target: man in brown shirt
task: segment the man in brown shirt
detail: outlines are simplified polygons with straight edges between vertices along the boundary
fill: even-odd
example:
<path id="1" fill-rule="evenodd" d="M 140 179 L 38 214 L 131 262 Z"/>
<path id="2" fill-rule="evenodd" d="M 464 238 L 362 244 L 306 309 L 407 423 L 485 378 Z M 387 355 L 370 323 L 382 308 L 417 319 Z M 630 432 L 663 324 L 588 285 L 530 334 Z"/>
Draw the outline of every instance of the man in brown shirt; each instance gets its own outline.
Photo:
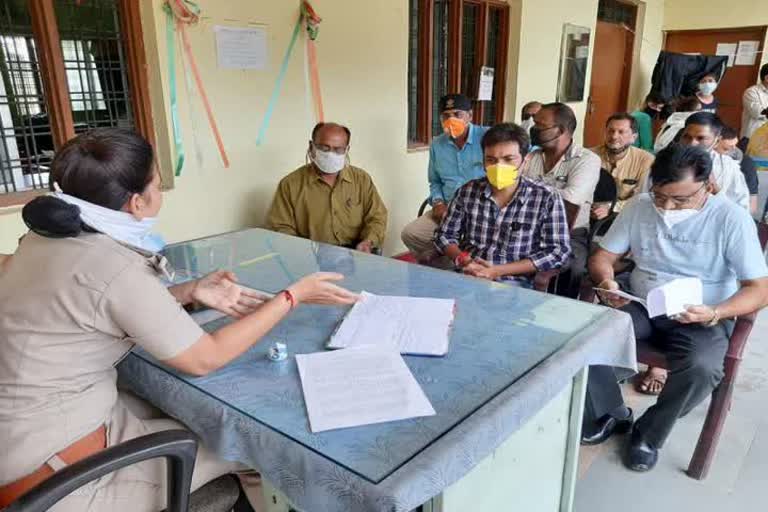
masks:
<path id="1" fill-rule="evenodd" d="M 638 134 L 638 127 L 637 122 L 633 116 L 627 113 L 619 113 L 611 116 L 606 123 L 605 143 L 591 150 L 601 158 L 602 168 L 611 173 L 615 180 L 618 194 L 613 212 L 619 213 L 627 201 L 640 192 L 646 177 L 654 160 L 654 156 L 648 152 L 633 146 Z M 600 203 L 592 205 L 591 218 L 598 220 L 604 219 L 611 214 L 611 204 Z"/>
<path id="2" fill-rule="evenodd" d="M 350 135 L 349 129 L 335 123 L 320 123 L 314 128 L 308 151 L 310 163 L 301 167 L 281 180 L 274 197 L 267 219 L 267 227 L 272 230 L 329 244 L 353 248 L 366 253 L 382 247 L 387 227 L 387 211 L 370 176 L 362 169 L 349 165 L 348 158 Z"/>

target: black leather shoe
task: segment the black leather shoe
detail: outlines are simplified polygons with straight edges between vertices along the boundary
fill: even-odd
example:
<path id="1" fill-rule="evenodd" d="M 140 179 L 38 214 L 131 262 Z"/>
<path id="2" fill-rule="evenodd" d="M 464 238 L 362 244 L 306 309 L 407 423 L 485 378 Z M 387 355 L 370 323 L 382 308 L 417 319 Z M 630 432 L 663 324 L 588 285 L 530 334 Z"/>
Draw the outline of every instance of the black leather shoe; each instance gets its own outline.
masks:
<path id="1" fill-rule="evenodd" d="M 634 429 L 631 435 L 627 451 L 625 465 L 631 470 L 639 472 L 648 472 L 654 468 L 658 460 L 658 449 L 653 446 L 644 440 L 641 433 L 638 430 Z"/>
<path id="2" fill-rule="evenodd" d="M 600 420 L 595 433 L 588 435 L 582 436 L 581 444 L 587 446 L 592 446 L 601 444 L 609 439 L 614 433 L 619 434 L 626 434 L 630 429 L 634 421 L 633 410 L 628 408 L 629 412 L 629 416 L 624 419 L 618 419 L 611 416 L 607 416 Z"/>

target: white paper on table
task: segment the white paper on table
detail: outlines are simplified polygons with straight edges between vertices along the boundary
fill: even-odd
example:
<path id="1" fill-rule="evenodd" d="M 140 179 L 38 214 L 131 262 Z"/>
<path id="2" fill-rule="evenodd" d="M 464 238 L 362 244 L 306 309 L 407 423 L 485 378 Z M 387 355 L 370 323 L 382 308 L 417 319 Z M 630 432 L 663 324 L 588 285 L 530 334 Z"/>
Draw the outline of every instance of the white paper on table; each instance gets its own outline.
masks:
<path id="1" fill-rule="evenodd" d="M 454 318 L 455 300 L 447 299 L 389 296 L 379 296 L 363 291 L 360 300 L 352 307 L 331 337 L 326 348 L 337 349 L 373 344 L 377 346 L 392 348 L 403 354 L 416 355 L 443 356 L 448 353 L 450 329 Z"/>
<path id="2" fill-rule="evenodd" d="M 760 41 L 739 41 L 735 61 L 735 65 L 744 65 L 749 66 L 754 65 L 756 61 L 760 43 Z"/>
<path id="3" fill-rule="evenodd" d="M 216 43 L 218 62 L 219 67 L 225 69 L 234 69 L 265 70 L 267 62 L 267 39 L 266 30 L 262 28 L 245 28 L 222 26 L 215 26 Z"/>
<path id="4" fill-rule="evenodd" d="M 620 290 L 610 290 L 595 288 L 597 290 L 618 296 L 642 304 L 648 311 L 650 319 L 663 315 L 671 316 L 686 312 L 686 306 L 703 304 L 703 284 L 699 278 L 679 278 L 650 290 L 645 300 Z"/>
<path id="5" fill-rule="evenodd" d="M 478 101 L 492 101 L 493 92 L 495 69 L 491 67 L 483 66 L 482 65 L 478 93 Z"/>
<path id="6" fill-rule="evenodd" d="M 338 351 L 295 355 L 312 433 L 330 430 L 435 415 L 434 409 L 402 358 L 396 351 L 373 346 L 364 346 Z"/>
<path id="7" fill-rule="evenodd" d="M 718 43 L 716 49 L 716 56 L 727 56 L 728 60 L 727 67 L 733 67 L 737 51 L 738 43 Z"/>

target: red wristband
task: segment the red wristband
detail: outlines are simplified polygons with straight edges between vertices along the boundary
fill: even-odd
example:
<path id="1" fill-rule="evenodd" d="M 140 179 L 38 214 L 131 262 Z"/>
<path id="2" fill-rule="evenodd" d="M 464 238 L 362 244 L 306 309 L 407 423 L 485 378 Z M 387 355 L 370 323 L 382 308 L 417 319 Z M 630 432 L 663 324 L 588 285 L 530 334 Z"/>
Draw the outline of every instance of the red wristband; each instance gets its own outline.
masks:
<path id="1" fill-rule="evenodd" d="M 457 267 L 462 267 L 462 268 L 471 262 L 471 256 L 468 252 L 464 251 L 459 254 L 456 258 L 454 262 Z"/>
<path id="2" fill-rule="evenodd" d="M 296 301 L 294 295 L 287 289 L 280 292 L 285 295 L 287 301 L 289 302 L 291 310 L 295 308 L 296 306 Z"/>

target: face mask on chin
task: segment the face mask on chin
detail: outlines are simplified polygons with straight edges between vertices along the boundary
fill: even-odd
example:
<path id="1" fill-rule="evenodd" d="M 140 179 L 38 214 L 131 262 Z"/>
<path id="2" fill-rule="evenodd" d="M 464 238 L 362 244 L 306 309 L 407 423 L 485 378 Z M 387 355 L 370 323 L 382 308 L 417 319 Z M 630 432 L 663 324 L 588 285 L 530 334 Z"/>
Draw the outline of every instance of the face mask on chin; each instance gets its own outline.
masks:
<path id="1" fill-rule="evenodd" d="M 541 147 L 554 141 L 558 139 L 563 133 L 558 125 L 557 129 L 558 134 L 548 139 L 544 140 L 542 135 L 544 131 L 550 130 L 553 128 L 542 129 L 538 127 L 534 126 L 530 129 L 531 145 Z"/>
<path id="2" fill-rule="evenodd" d="M 631 144 L 628 144 L 623 146 L 617 147 L 613 147 L 609 145 L 605 146 L 608 153 L 615 156 L 615 155 L 619 155 L 624 153 L 625 152 L 630 148 Z"/>
<path id="3" fill-rule="evenodd" d="M 339 154 L 329 151 L 321 151 L 314 147 L 314 155 L 310 151 L 310 158 L 311 160 L 319 170 L 325 174 L 337 174 L 346 167 L 347 154 Z"/>

